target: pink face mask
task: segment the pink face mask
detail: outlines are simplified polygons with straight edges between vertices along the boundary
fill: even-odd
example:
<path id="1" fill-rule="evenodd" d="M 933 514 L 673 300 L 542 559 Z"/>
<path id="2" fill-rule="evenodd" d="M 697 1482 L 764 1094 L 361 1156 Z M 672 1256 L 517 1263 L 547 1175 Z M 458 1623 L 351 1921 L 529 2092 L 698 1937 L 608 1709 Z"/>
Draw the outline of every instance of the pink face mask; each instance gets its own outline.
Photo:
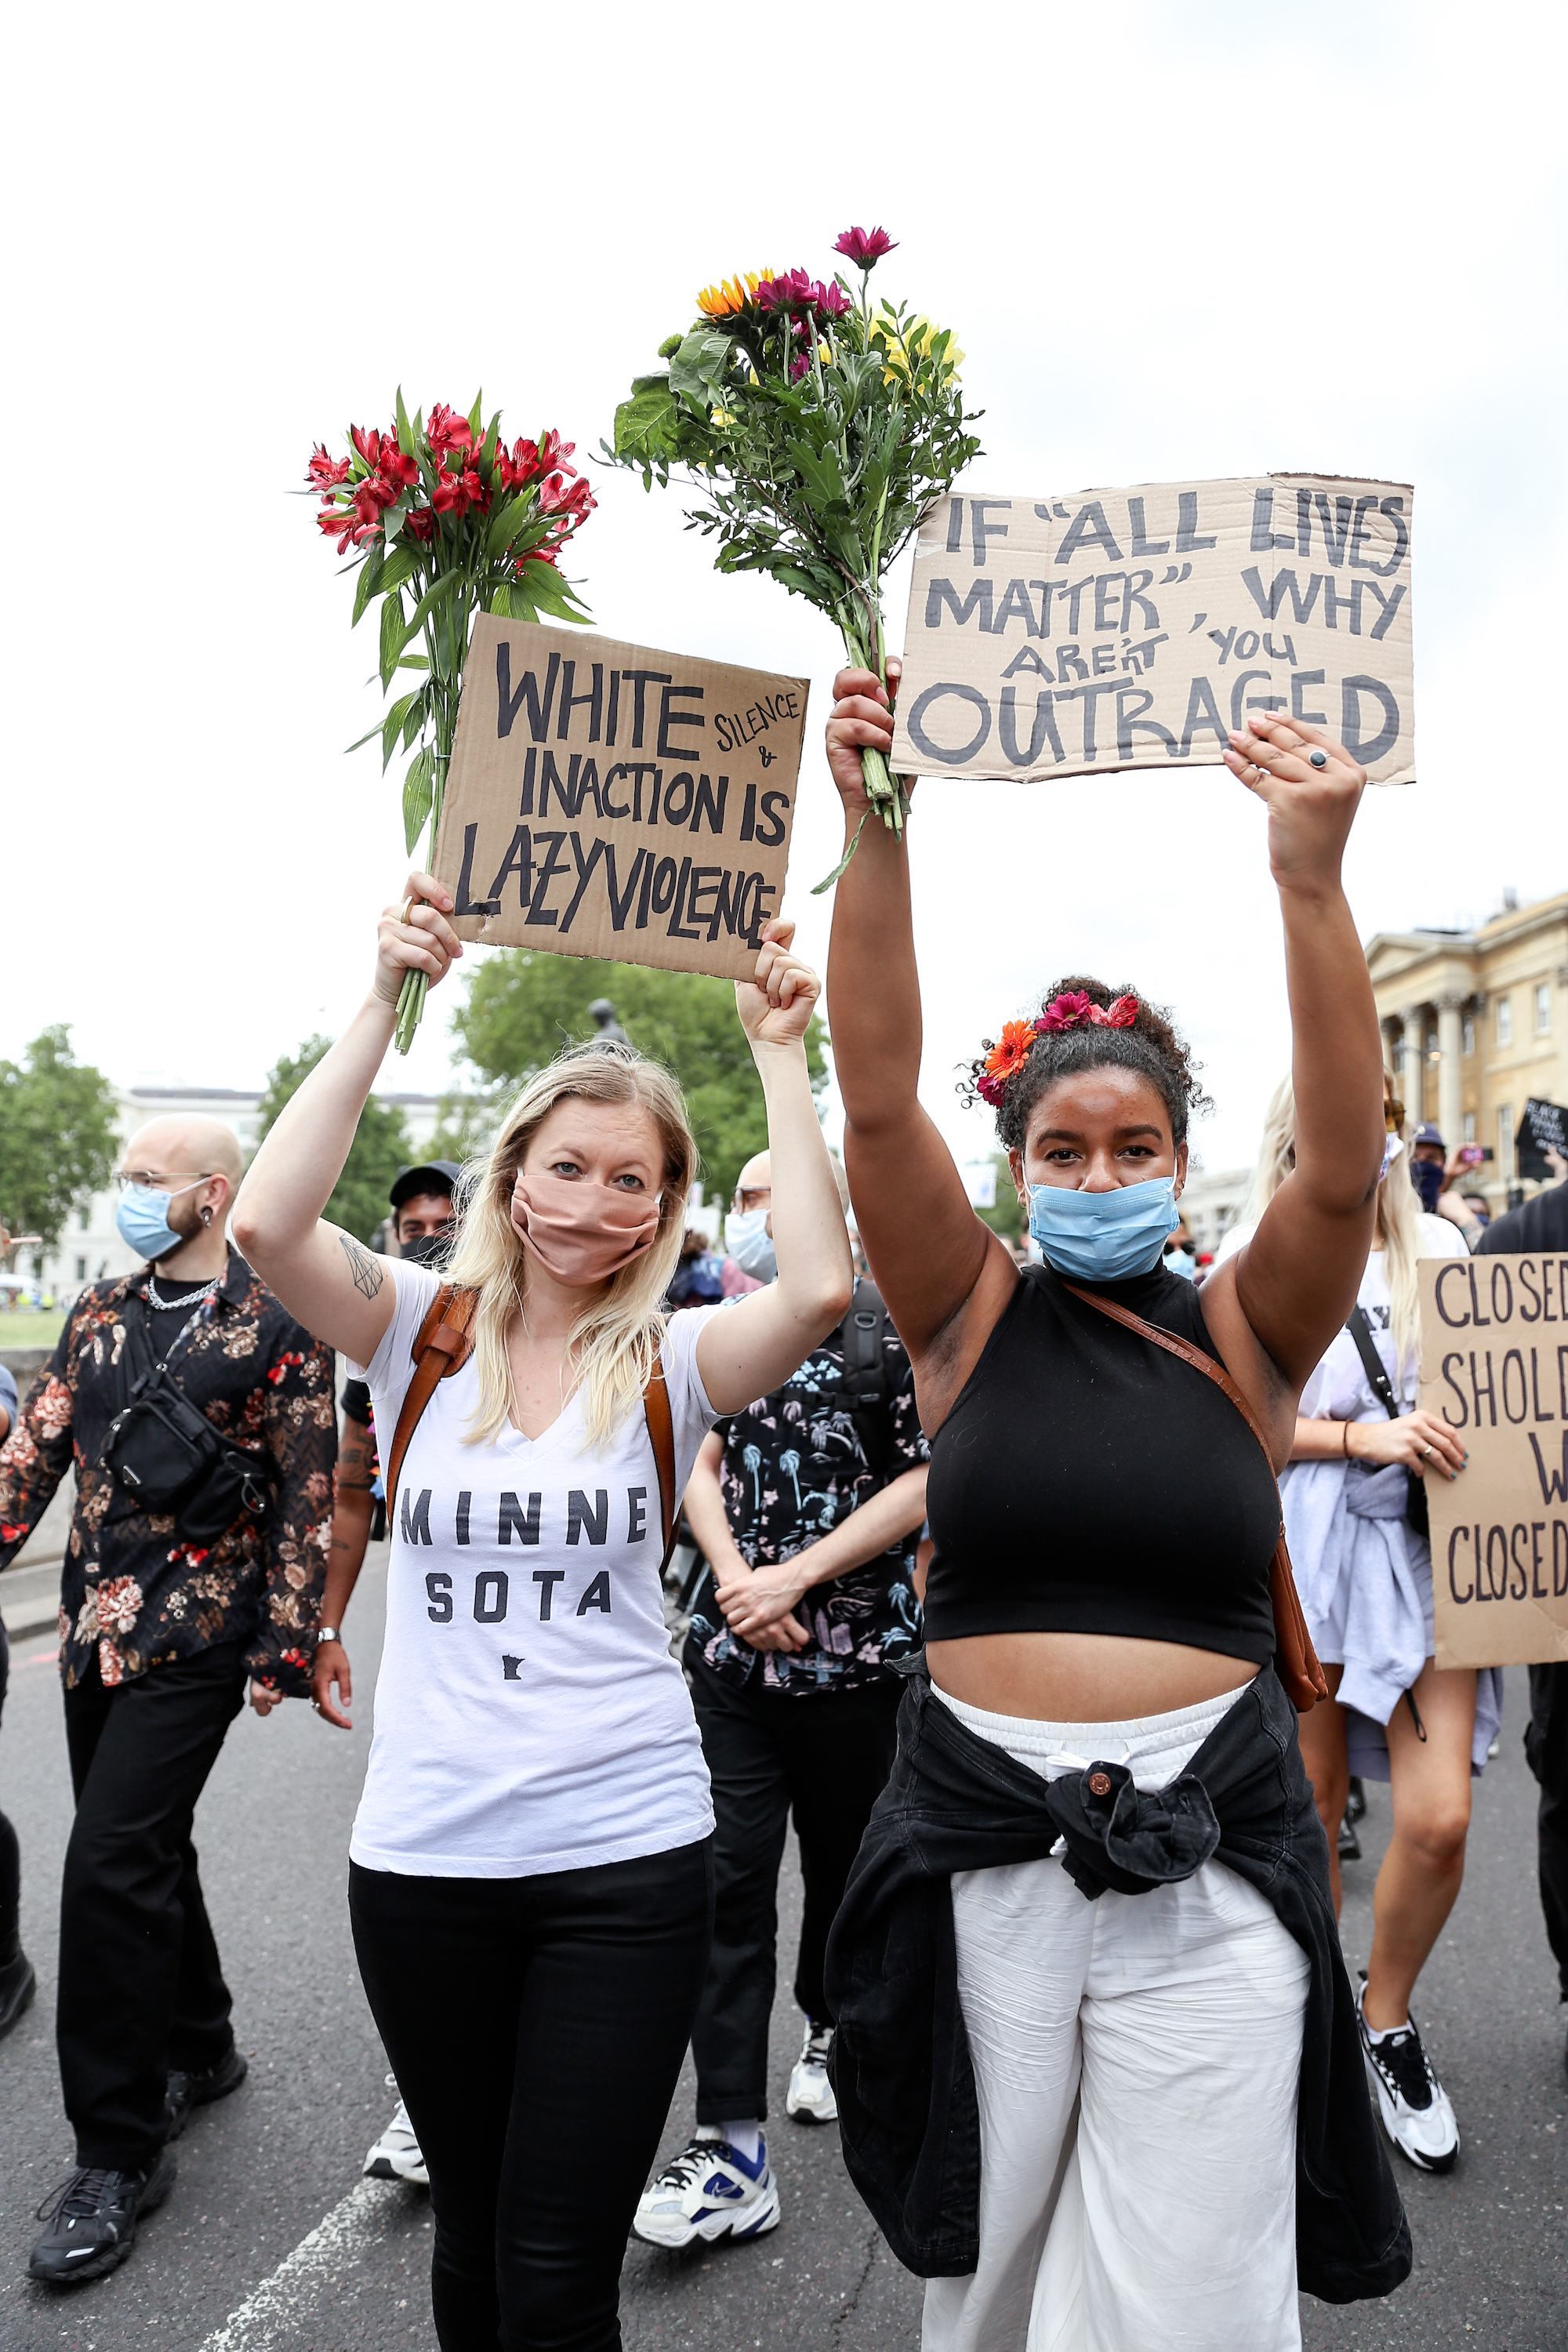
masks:
<path id="1" fill-rule="evenodd" d="M 525 1178 L 520 1170 L 514 1183 L 511 1209 L 512 1224 L 546 1272 L 567 1287 L 589 1287 L 611 1278 L 651 1245 L 659 1229 L 658 1200 L 582 1179 L 567 1179 L 542 1171 Z"/>

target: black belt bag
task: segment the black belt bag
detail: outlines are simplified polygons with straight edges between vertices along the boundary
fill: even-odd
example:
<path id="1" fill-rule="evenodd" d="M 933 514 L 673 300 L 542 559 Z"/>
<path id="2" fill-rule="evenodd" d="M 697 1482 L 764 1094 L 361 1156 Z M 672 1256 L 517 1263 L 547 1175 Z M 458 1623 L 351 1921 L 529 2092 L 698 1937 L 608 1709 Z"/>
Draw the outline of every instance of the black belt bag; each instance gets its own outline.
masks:
<path id="1" fill-rule="evenodd" d="M 226 1439 L 178 1388 L 168 1367 L 200 1318 L 193 1315 L 163 1361 L 153 1359 L 140 1298 L 126 1302 L 127 1355 L 141 1359 L 128 1398 L 109 1428 L 100 1458 L 138 1507 L 153 1514 L 174 1516 L 184 1538 L 200 1543 L 213 1543 L 244 1514 L 258 1528 L 267 1525 L 274 1506 L 271 1463 Z"/>

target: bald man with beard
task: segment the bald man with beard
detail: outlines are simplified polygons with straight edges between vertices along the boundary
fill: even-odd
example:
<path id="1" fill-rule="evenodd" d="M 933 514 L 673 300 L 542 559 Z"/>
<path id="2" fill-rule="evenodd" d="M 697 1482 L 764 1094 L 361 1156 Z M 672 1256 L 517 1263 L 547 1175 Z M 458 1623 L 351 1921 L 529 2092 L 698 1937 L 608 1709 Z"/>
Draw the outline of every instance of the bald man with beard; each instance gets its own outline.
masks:
<path id="1" fill-rule="evenodd" d="M 83 1289 L 0 1454 L 0 1570 L 17 1555 L 68 1468 L 78 1482 L 58 1617 L 67 1738 L 77 1807 L 63 1876 L 57 2039 L 66 2112 L 76 2135 L 76 2164 L 44 2207 L 29 2274 L 56 2286 L 103 2276 L 130 2252 L 140 2217 L 164 2198 L 175 2177 L 171 2147 L 194 2108 L 237 2090 L 247 2071 L 230 2024 L 231 2000 L 205 1907 L 191 1833 L 195 1804 L 245 1696 L 263 1717 L 285 1696 L 309 1697 L 330 1528 L 336 1443 L 332 1356 L 289 1316 L 226 1238 L 243 1156 L 233 1130 L 212 1119 L 163 1118 L 132 1136 L 121 1160 L 120 1233 L 145 1261 L 133 1275 Z M 182 1453 L 171 1454 L 167 1429 L 194 1409 Z M 110 1438 L 111 1423 L 131 1405 L 138 1417 Z"/>

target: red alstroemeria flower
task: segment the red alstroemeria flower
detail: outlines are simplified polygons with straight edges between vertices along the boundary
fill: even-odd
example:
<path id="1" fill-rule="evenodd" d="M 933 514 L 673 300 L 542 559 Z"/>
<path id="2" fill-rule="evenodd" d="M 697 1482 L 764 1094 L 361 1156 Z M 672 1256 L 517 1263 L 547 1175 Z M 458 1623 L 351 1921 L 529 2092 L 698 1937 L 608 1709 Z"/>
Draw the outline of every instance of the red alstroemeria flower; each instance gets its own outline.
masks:
<path id="1" fill-rule="evenodd" d="M 434 538 L 437 529 L 437 518 L 433 509 L 427 505 L 412 511 L 405 517 L 405 527 L 410 538 L 419 543 L 427 543 Z"/>
<path id="2" fill-rule="evenodd" d="M 542 562 L 553 565 L 557 564 L 559 550 L 556 542 L 547 541 L 530 550 L 526 555 L 516 558 L 515 568 L 518 576 L 524 577 L 527 564 L 531 562 Z"/>
<path id="3" fill-rule="evenodd" d="M 432 407 L 426 429 L 431 451 L 439 457 L 451 450 L 467 451 L 474 446 L 473 433 L 467 417 L 444 404 L 437 403 Z"/>
<path id="4" fill-rule="evenodd" d="M 332 459 L 324 445 L 317 445 L 308 464 L 306 479 L 310 485 L 324 492 L 334 488 L 345 479 L 350 470 L 350 462 L 347 458 Z"/>
<path id="5" fill-rule="evenodd" d="M 432 506 L 437 513 L 460 519 L 467 511 L 469 501 L 462 477 L 443 472 L 432 494 Z"/>
<path id="6" fill-rule="evenodd" d="M 374 473 L 381 464 L 382 436 L 376 429 L 351 426 L 351 440 L 365 466 Z"/>
<path id="7" fill-rule="evenodd" d="M 382 477 L 393 488 L 394 499 L 404 490 L 415 487 L 419 478 L 417 463 L 415 458 L 404 453 L 394 438 L 388 437 L 382 442 L 379 470 Z"/>
<path id="8" fill-rule="evenodd" d="M 574 475 L 577 469 L 565 462 L 574 455 L 575 443 L 563 443 L 557 430 L 551 428 L 545 432 L 539 445 L 538 460 L 540 470 L 544 473 L 562 472 Z"/>
<path id="9" fill-rule="evenodd" d="M 509 494 L 524 489 L 538 478 L 542 469 L 540 450 L 532 440 L 520 437 L 510 455 L 503 443 L 498 445 L 495 463 L 504 488 Z"/>
<path id="10" fill-rule="evenodd" d="M 869 232 L 857 226 L 841 233 L 833 249 L 862 270 L 868 270 L 896 246 L 879 226 Z"/>
<path id="11" fill-rule="evenodd" d="M 1037 1040 L 1037 1030 L 1032 1024 L 1020 1021 L 1010 1021 L 1004 1024 L 1001 1041 L 991 1048 L 986 1056 L 985 1075 L 1005 1084 L 1025 1063 Z"/>
<path id="12" fill-rule="evenodd" d="M 1091 1007 L 1089 1017 L 1091 1024 L 1113 1027 L 1130 1027 L 1135 1024 L 1138 1008 L 1138 1000 L 1134 994 L 1125 994 L 1115 998 L 1108 1008 Z"/>
<path id="13" fill-rule="evenodd" d="M 574 527 L 583 521 L 596 504 L 587 482 L 580 478 L 569 483 L 558 472 L 544 482 L 540 489 L 540 508 L 545 513 L 566 518 Z"/>

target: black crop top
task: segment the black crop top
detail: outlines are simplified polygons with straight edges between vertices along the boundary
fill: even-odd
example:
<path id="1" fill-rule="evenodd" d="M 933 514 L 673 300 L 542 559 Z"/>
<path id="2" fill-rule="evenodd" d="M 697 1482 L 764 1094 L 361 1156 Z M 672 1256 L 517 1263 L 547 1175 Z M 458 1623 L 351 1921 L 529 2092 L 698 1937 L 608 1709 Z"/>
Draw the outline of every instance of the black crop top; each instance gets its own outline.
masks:
<path id="1" fill-rule="evenodd" d="M 1255 1436 L 1224 1392 L 1194 1369 L 1071 1296 L 1049 1267 L 1026 1270 L 959 1398 L 931 1443 L 927 1506 L 934 1546 L 923 1610 L 931 1641 L 1022 1631 L 1079 1632 L 1169 1641 L 1266 1664 L 1276 1647 L 1268 1577 L 1281 1522 L 1278 1486 Z M 1084 1286 L 1194 1344 L 1218 1362 L 1194 1286 L 1159 1268 L 1128 1280 Z"/>

